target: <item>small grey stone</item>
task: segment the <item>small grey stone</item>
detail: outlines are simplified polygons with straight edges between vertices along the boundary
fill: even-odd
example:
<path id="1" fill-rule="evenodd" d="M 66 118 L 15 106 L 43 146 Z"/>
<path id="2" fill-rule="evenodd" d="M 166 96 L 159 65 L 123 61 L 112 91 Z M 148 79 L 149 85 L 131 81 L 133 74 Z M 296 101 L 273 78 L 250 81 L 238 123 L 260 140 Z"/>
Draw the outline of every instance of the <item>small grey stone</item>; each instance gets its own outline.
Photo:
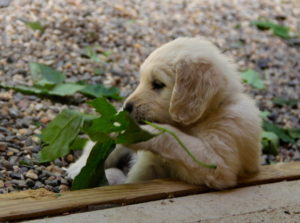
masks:
<path id="1" fill-rule="evenodd" d="M 63 178 L 62 177 L 60 181 L 61 183 L 62 184 L 68 185 L 69 184 L 67 180 Z"/>
<path id="2" fill-rule="evenodd" d="M 48 181 L 48 185 L 54 186 L 53 187 L 58 185 L 59 183 L 60 182 L 56 179 L 54 180 L 53 180 L 49 182 Z M 46 181 L 45 182 L 46 184 Z"/>
<path id="3" fill-rule="evenodd" d="M 22 174 L 27 172 L 28 170 L 28 168 L 26 167 L 22 167 L 21 166 L 20 171 Z"/>
<path id="4" fill-rule="evenodd" d="M 0 8 L 7 7 L 10 5 L 13 0 L 0 0 Z"/>
<path id="5" fill-rule="evenodd" d="M 32 150 L 33 153 L 38 153 L 40 150 L 41 149 L 40 146 L 34 146 Z"/>
<path id="6" fill-rule="evenodd" d="M 9 175 L 14 179 L 18 179 L 19 180 L 23 178 L 23 175 L 21 173 L 17 172 L 13 172 Z"/>
<path id="7" fill-rule="evenodd" d="M 31 188 L 32 187 L 36 184 L 35 183 L 32 179 L 27 178 L 29 179 L 26 179 L 26 182 L 27 186 Z"/>
<path id="8" fill-rule="evenodd" d="M 9 162 L 11 165 L 15 165 L 17 163 L 18 157 L 19 156 L 13 156 L 9 157 Z"/>
<path id="9" fill-rule="evenodd" d="M 0 132 L 8 133 L 9 132 L 6 128 L 0 127 Z"/>
<path id="10" fill-rule="evenodd" d="M 3 160 L 2 163 L 3 166 L 9 170 L 12 169 L 12 165 L 9 161 L 5 160 Z"/>
<path id="11" fill-rule="evenodd" d="M 9 111 L 10 115 L 14 118 L 18 117 L 20 115 L 17 109 L 13 108 L 10 108 Z"/>
<path id="12" fill-rule="evenodd" d="M 34 185 L 33 189 L 37 189 L 42 187 L 45 185 L 39 181 L 36 181 Z"/>
<path id="13" fill-rule="evenodd" d="M 63 166 L 63 162 L 59 159 L 56 159 L 54 162 L 55 165 L 59 167 L 62 167 Z"/>
<path id="14" fill-rule="evenodd" d="M 22 188 L 27 187 L 27 185 L 25 181 L 23 180 L 12 180 L 11 183 L 15 185 L 17 185 L 17 186 Z"/>

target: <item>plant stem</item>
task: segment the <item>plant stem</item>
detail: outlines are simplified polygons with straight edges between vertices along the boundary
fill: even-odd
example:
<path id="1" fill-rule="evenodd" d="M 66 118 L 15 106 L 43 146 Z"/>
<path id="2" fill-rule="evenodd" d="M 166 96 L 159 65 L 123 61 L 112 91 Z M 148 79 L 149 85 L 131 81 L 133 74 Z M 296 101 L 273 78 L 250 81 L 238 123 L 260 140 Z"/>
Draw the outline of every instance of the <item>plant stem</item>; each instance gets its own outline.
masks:
<path id="1" fill-rule="evenodd" d="M 193 160 L 194 161 L 201 166 L 207 168 L 215 169 L 218 167 L 214 164 L 208 164 L 204 162 L 198 160 L 190 151 L 184 144 L 176 134 L 172 131 L 168 129 L 166 129 L 155 124 L 151 122 L 147 121 L 145 121 L 145 123 L 161 131 L 161 132 L 156 135 L 159 135 L 165 132 L 170 134 L 170 135 L 174 137 L 174 138 L 183 149 Z"/>

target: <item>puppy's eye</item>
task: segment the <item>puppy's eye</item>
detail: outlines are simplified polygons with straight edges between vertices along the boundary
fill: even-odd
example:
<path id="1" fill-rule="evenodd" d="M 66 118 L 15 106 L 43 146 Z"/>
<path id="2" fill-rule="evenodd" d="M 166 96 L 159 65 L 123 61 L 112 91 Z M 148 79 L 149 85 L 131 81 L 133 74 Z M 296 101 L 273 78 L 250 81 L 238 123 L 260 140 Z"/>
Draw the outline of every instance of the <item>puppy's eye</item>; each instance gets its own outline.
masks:
<path id="1" fill-rule="evenodd" d="M 153 80 L 155 81 L 152 81 L 152 87 L 154 90 L 158 90 L 163 89 L 166 85 L 163 83 L 157 80 Z"/>

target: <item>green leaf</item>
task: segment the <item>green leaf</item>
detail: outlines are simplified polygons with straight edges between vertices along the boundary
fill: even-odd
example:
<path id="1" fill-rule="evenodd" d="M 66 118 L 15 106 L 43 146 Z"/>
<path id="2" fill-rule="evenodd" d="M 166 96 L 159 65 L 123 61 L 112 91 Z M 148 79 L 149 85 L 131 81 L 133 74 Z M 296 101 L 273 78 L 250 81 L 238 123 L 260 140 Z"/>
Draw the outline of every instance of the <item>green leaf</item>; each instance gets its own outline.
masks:
<path id="1" fill-rule="evenodd" d="M 98 98 L 88 103 L 88 104 L 92 105 L 96 110 L 97 112 L 103 116 L 107 116 L 109 117 L 114 115 L 118 112 L 117 111 L 113 105 L 108 102 L 105 98 Z"/>
<path id="2" fill-rule="evenodd" d="M 112 53 L 111 51 L 106 51 L 102 53 L 104 54 L 103 55 L 106 57 L 110 56 Z"/>
<path id="3" fill-rule="evenodd" d="M 96 75 L 103 75 L 105 73 L 104 70 L 103 70 L 99 68 L 94 68 L 93 71 Z"/>
<path id="4" fill-rule="evenodd" d="M 70 145 L 75 139 L 79 133 L 80 129 L 83 125 L 83 120 L 84 122 L 83 116 L 79 113 L 72 110 L 64 110 L 52 121 L 50 122 L 46 128 L 42 130 L 42 134 L 41 138 L 45 145 L 42 150 L 38 154 L 40 162 L 46 162 L 54 160 L 57 158 L 67 155 L 71 151 Z"/>
<path id="5" fill-rule="evenodd" d="M 263 153 L 266 154 L 278 155 L 279 138 L 278 137 L 274 132 L 263 131 L 262 133 L 262 137 Z"/>
<path id="6" fill-rule="evenodd" d="M 79 136 L 77 136 L 74 141 L 70 144 L 70 150 L 82 150 L 86 144 L 88 140 L 87 138 L 83 138 Z"/>
<path id="7" fill-rule="evenodd" d="M 84 89 L 80 90 L 81 93 L 88 96 L 97 97 L 95 98 L 102 97 L 108 97 L 114 99 L 118 99 L 116 100 L 122 99 L 119 95 L 119 89 L 115 87 L 110 87 L 108 88 L 103 85 L 99 84 L 88 84 Z"/>
<path id="8" fill-rule="evenodd" d="M 272 29 L 274 35 L 278 36 L 285 39 L 289 39 L 290 38 L 289 33 L 289 29 L 288 27 L 273 23 L 269 21 L 252 21 L 251 24 L 256 26 L 258 28 L 262 30 L 265 30 Z"/>
<path id="9" fill-rule="evenodd" d="M 267 119 L 270 114 L 270 112 L 268 111 L 260 111 L 260 117 L 264 119 Z"/>
<path id="10" fill-rule="evenodd" d="M 292 107 L 296 106 L 298 105 L 298 101 L 294 99 L 290 99 L 278 97 L 274 97 L 276 98 L 272 98 L 274 99 L 272 100 L 274 104 L 282 106 L 284 105 L 288 105 Z"/>
<path id="11" fill-rule="evenodd" d="M 100 62 L 101 61 L 94 48 L 90 46 L 89 46 L 85 48 L 84 51 L 84 55 L 85 55 L 91 59 L 92 60 L 96 62 Z"/>
<path id="12" fill-rule="evenodd" d="M 293 129 L 287 129 L 289 136 L 290 136 L 294 139 L 300 139 L 300 129 L 295 128 Z"/>
<path id="13" fill-rule="evenodd" d="M 44 89 L 42 89 L 36 86 L 27 86 L 18 85 L 14 86 L 10 86 L 9 88 L 14 90 L 20 92 L 27 94 L 35 94 L 40 95 L 47 94 L 48 91 Z"/>
<path id="14" fill-rule="evenodd" d="M 273 34 L 278 36 L 284 39 L 288 39 L 290 38 L 289 33 L 289 28 L 284 26 L 276 25 L 278 26 L 273 27 Z"/>
<path id="15" fill-rule="evenodd" d="M 34 83 L 34 84 L 42 86 L 49 85 L 54 85 L 59 84 L 64 82 L 65 78 L 63 73 L 56 70 L 46 65 L 34 62 L 32 62 L 28 65 L 30 66 L 31 73 Z"/>
<path id="16" fill-rule="evenodd" d="M 116 109 L 105 99 L 103 98 L 98 98 L 88 103 L 89 104 L 93 106 L 100 115 L 101 113 L 101 117 L 91 120 L 91 121 L 88 126 L 84 127 L 83 130 L 93 141 L 102 141 L 109 137 L 109 133 L 115 132 L 119 130 L 119 127 L 118 127 L 114 125 L 115 121 L 115 117 L 117 113 Z"/>
<path id="17" fill-rule="evenodd" d="M 284 142 L 289 143 L 293 143 L 295 142 L 293 138 L 287 133 L 285 129 L 281 128 L 266 120 L 263 120 L 263 129 L 266 131 L 275 133 L 279 138 L 281 140 Z"/>
<path id="18" fill-rule="evenodd" d="M 33 30 L 37 30 L 41 32 L 44 32 L 45 28 L 40 22 L 34 22 L 24 21 L 25 25 Z"/>
<path id="19" fill-rule="evenodd" d="M 107 180 L 105 176 L 104 163 L 109 154 L 112 152 L 116 145 L 113 140 L 108 138 L 107 140 L 101 143 L 96 143 L 91 152 L 87 161 L 86 165 L 81 171 L 78 176 L 76 176 L 74 180 L 72 185 L 71 190 L 76 190 L 95 187 L 108 184 Z"/>
<path id="20" fill-rule="evenodd" d="M 251 24 L 254 25 L 258 28 L 262 30 L 267 30 L 274 27 L 275 24 L 269 21 L 262 21 L 256 20 L 258 21 L 252 21 Z"/>
<path id="21" fill-rule="evenodd" d="M 246 83 L 258 89 L 264 89 L 265 87 L 263 82 L 261 78 L 260 77 L 259 73 L 251 69 L 249 69 L 241 73 L 242 80 Z"/>
<path id="22" fill-rule="evenodd" d="M 61 96 L 65 96 L 72 95 L 77 92 L 85 88 L 86 86 L 74 83 L 62 83 L 64 84 L 59 84 L 54 87 L 53 89 L 48 92 L 48 94 Z"/>
<path id="23" fill-rule="evenodd" d="M 139 142 L 146 141 L 154 137 L 154 135 L 140 128 L 140 127 L 131 117 L 126 111 L 121 111 L 118 115 L 114 121 L 120 124 L 119 129 L 120 134 L 117 136 L 116 141 L 117 144 L 134 144 Z"/>

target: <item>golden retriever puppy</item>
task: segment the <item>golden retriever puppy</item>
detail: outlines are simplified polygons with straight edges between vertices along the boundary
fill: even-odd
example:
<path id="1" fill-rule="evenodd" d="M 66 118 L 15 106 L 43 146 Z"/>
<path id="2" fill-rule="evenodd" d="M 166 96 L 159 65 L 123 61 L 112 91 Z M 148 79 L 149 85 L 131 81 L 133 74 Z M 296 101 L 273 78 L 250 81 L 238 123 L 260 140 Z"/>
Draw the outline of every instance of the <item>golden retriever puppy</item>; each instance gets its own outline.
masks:
<path id="1" fill-rule="evenodd" d="M 126 100 L 124 107 L 136 120 L 142 123 L 146 120 L 153 122 L 176 133 L 183 142 L 197 159 L 204 162 L 217 165 L 217 169 L 211 169 L 200 166 L 186 153 L 171 135 L 164 133 L 148 141 L 126 146 L 137 152 L 135 161 L 127 176 L 120 169 L 116 169 L 119 158 L 129 152 L 120 146 L 111 154 L 106 163 L 106 174 L 110 184 L 133 183 L 158 178 L 169 178 L 178 179 L 193 184 L 206 185 L 211 188 L 220 189 L 233 186 L 237 183 L 238 177 L 242 177 L 259 171 L 261 127 L 261 122 L 258 111 L 253 100 L 245 94 L 236 68 L 213 44 L 202 38 L 179 38 L 164 45 L 150 54 L 141 67 L 140 74 L 140 82 L 137 88 Z M 75 177 L 83 166 L 94 143 L 89 141 L 81 158 L 67 170 L 70 177 Z M 155 133 L 159 131 L 148 125 L 141 125 L 144 129 Z"/>
<path id="2" fill-rule="evenodd" d="M 202 38 L 180 38 L 166 44 L 152 52 L 142 65 L 140 71 L 140 82 L 137 88 L 128 98 L 125 103 L 125 109 L 138 121 L 142 122 L 146 120 L 153 122 L 176 133 L 197 159 L 207 163 L 217 165 L 217 169 L 211 169 L 200 166 L 187 154 L 170 134 L 164 133 L 148 141 L 126 146 L 133 150 L 138 151 L 136 162 L 128 173 L 127 184 L 157 178 L 163 178 L 167 177 L 181 180 L 193 184 L 206 185 L 211 188 L 220 189 L 233 186 L 237 183 L 238 177 L 245 176 L 259 171 L 261 127 L 259 112 L 253 100 L 245 94 L 236 68 L 213 44 Z M 143 125 L 143 128 L 151 132 L 159 131 L 148 125 Z"/>

